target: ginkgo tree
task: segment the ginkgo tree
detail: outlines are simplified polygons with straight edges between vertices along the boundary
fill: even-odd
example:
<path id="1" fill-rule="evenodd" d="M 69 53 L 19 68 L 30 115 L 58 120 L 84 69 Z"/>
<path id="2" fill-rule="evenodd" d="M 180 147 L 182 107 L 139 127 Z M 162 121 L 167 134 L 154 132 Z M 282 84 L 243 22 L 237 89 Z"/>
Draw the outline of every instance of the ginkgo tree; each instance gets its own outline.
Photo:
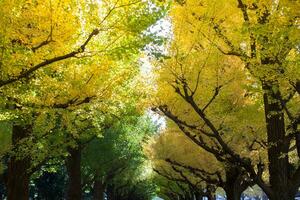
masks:
<path id="1" fill-rule="evenodd" d="M 164 8 L 155 2 L 139 1 L 58 1 L 52 0 L 46 1 L 29 1 L 1 1 L 1 54 L 1 120 L 12 122 L 12 146 L 9 156 L 7 183 L 8 199 L 28 199 L 28 187 L 30 174 L 35 171 L 30 169 L 33 164 L 33 169 L 40 166 L 39 160 L 35 163 L 33 159 L 47 156 L 51 151 L 42 151 L 42 156 L 36 155 L 32 158 L 31 153 L 39 153 L 38 148 L 46 149 L 48 143 L 43 144 L 38 140 L 43 139 L 59 129 L 76 138 L 80 137 L 78 130 L 91 127 L 82 121 L 88 120 L 93 128 L 98 128 L 95 115 L 99 115 L 95 110 L 103 113 L 110 112 L 117 109 L 117 107 L 111 108 L 110 104 L 122 106 L 122 97 L 118 96 L 123 86 L 138 73 L 137 62 L 139 52 L 147 43 L 155 41 L 154 37 L 146 33 L 148 28 L 163 15 Z M 93 99 L 94 105 L 89 104 Z M 68 144 L 61 141 L 60 144 Z M 35 152 L 29 152 L 32 148 Z"/>
<path id="2" fill-rule="evenodd" d="M 293 144 L 297 147 L 299 142 L 299 47 L 299 2 L 291 1 L 246 1 L 241 0 L 223 1 L 179 1 L 173 4 L 170 15 L 173 23 L 174 39 L 173 44 L 169 52 L 170 59 L 163 61 L 158 70 L 160 85 L 158 95 L 158 109 L 177 125 L 180 130 L 196 144 L 212 154 L 220 161 L 229 162 L 232 166 L 245 170 L 250 179 L 261 187 L 270 199 L 293 199 L 300 185 L 299 169 L 297 165 L 298 161 Z"/>
<path id="3" fill-rule="evenodd" d="M 173 129 L 154 137 L 152 141 L 145 147 L 147 154 L 153 166 L 154 171 L 160 176 L 165 179 L 172 182 L 173 181 L 175 185 L 181 185 L 177 191 L 177 196 L 181 199 L 193 199 L 195 195 L 199 199 L 200 199 L 206 196 L 209 200 L 214 199 L 214 195 L 216 187 L 221 185 L 217 185 L 218 179 L 222 179 L 224 177 L 224 171 L 214 157 L 200 149 L 187 138 L 175 129 Z M 172 187 L 167 190 L 162 190 L 168 197 L 168 192 L 172 191 Z M 158 178 L 157 184 L 160 187 L 163 181 Z"/>
<path id="4" fill-rule="evenodd" d="M 226 131 L 221 138 L 224 144 L 228 145 L 243 156 L 252 156 L 254 163 L 259 163 L 261 159 L 266 158 L 266 154 L 262 151 L 260 151 L 262 147 L 253 141 L 263 141 L 262 132 L 264 129 L 263 124 L 260 123 L 263 117 L 259 115 L 254 121 L 249 112 L 256 112 L 259 107 L 259 101 L 256 99 L 244 99 L 244 94 L 243 90 L 249 83 L 249 81 L 243 81 L 244 76 L 243 71 L 239 66 L 231 66 L 222 63 L 217 56 L 210 55 L 210 53 L 188 52 L 188 55 L 182 53 L 176 48 L 174 58 L 167 59 L 158 70 L 160 74 L 160 90 L 158 94 L 158 109 L 178 125 L 177 130 L 172 123 L 167 122 L 170 132 L 178 133 L 178 129 L 186 135 L 191 140 L 206 151 L 214 155 L 218 162 L 222 163 L 221 166 L 225 179 L 230 187 L 226 186 L 228 199 L 238 197 L 247 186 L 251 184 L 246 171 L 226 157 L 222 152 L 222 147 L 217 143 L 216 139 L 207 128 L 202 121 L 188 104 L 182 102 L 179 88 L 177 88 L 182 80 L 191 81 L 186 86 L 195 92 L 195 99 L 197 96 L 197 105 L 202 106 L 207 115 L 214 115 L 213 122 L 220 124 L 216 129 Z M 238 118 L 244 118 L 239 127 L 236 123 Z M 253 130 L 258 131 L 257 135 Z M 193 71 L 197 71 L 196 75 Z M 181 145 L 179 141 L 177 145 Z M 231 187 L 235 185 L 238 187 Z"/>

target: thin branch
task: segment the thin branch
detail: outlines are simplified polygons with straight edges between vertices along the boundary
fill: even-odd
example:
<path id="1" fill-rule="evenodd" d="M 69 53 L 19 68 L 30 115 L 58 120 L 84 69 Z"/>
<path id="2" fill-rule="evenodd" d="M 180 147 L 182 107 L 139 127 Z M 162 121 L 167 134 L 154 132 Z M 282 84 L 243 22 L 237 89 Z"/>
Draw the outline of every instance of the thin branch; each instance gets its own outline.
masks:
<path id="1" fill-rule="evenodd" d="M 191 95 L 194 96 L 197 91 L 199 85 L 200 79 L 200 75 L 203 69 L 206 65 L 208 61 L 210 54 L 210 50 L 212 49 L 210 49 L 208 54 L 206 58 L 200 68 L 197 74 L 196 84 L 194 88 L 194 90 L 193 90 Z"/>
<path id="2" fill-rule="evenodd" d="M 51 40 L 50 40 L 47 38 L 46 40 L 42 42 L 38 45 L 34 47 L 31 48 L 32 51 L 35 52 L 40 48 L 44 46 L 45 46 L 51 42 L 53 41 Z"/>
<path id="3" fill-rule="evenodd" d="M 174 160 L 172 160 L 169 158 L 168 158 L 164 160 L 170 164 L 184 168 L 194 172 L 197 172 L 208 175 L 215 175 L 215 173 L 208 172 L 202 169 L 192 167 L 192 166 L 185 165 Z"/>
<path id="4" fill-rule="evenodd" d="M 171 166 L 172 168 L 175 172 L 179 173 L 179 174 L 189 186 L 192 186 L 190 187 L 194 190 L 197 190 L 197 185 L 191 182 L 187 177 L 187 176 L 184 175 L 183 171 L 182 171 L 178 169 L 174 166 Z"/>
<path id="5" fill-rule="evenodd" d="M 236 0 L 238 1 L 238 8 L 240 8 L 242 12 L 244 21 L 247 22 L 249 22 L 249 17 L 247 11 L 247 5 L 242 2 L 244 1 L 240 0 Z"/>
<path id="6" fill-rule="evenodd" d="M 180 130 L 189 138 L 196 144 L 201 147 L 207 151 L 211 153 L 220 161 L 224 161 L 224 158 L 221 157 L 225 154 L 222 152 L 213 147 L 209 147 L 204 141 L 204 140 L 201 135 L 197 135 L 199 136 L 193 134 L 189 131 L 188 131 L 184 125 L 177 116 L 176 116 L 165 106 L 160 106 L 159 109 L 162 112 L 177 125 Z"/>
<path id="7" fill-rule="evenodd" d="M 155 172 L 161 176 L 169 180 L 176 182 L 181 182 L 186 183 L 183 179 L 171 177 L 172 176 L 167 175 L 164 173 L 155 168 L 153 168 L 154 173 Z"/>
<path id="8" fill-rule="evenodd" d="M 213 28 L 219 38 L 223 40 L 227 46 L 232 50 L 230 51 L 234 51 L 236 49 L 233 44 L 228 37 L 223 34 L 218 24 L 217 24 L 213 22 L 212 21 L 213 25 Z"/>
<path id="9" fill-rule="evenodd" d="M 222 87 L 222 85 L 218 86 L 215 88 L 213 96 L 211 98 L 207 104 L 202 108 L 202 112 L 206 112 L 205 111 L 209 106 L 215 99 L 218 95 L 220 90 Z"/>

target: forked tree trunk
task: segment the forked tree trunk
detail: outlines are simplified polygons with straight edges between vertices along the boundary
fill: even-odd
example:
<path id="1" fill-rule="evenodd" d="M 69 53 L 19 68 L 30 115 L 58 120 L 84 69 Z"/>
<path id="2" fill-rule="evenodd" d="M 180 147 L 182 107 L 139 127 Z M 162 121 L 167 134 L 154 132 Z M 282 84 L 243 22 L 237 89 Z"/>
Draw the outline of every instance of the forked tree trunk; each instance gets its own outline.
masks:
<path id="1" fill-rule="evenodd" d="M 29 198 L 29 186 L 30 176 L 28 171 L 30 167 L 30 160 L 28 156 L 19 158 L 15 156 L 11 156 L 11 157 L 8 162 L 7 181 L 6 186 L 7 184 L 7 200 L 28 200 Z M 13 126 L 12 135 L 12 144 L 15 148 L 19 141 L 27 137 L 31 134 L 32 131 L 31 126 L 25 126 L 15 125 Z"/>
<path id="2" fill-rule="evenodd" d="M 81 200 L 82 198 L 82 194 L 81 175 L 81 148 L 79 147 L 77 148 L 71 148 L 68 150 L 70 155 L 67 159 L 66 163 L 67 171 L 69 179 L 69 183 L 67 193 L 67 199 L 70 200 Z"/>
<path id="3" fill-rule="evenodd" d="M 245 181 L 243 175 L 244 177 L 243 171 L 241 171 L 240 167 L 228 166 L 225 171 L 226 176 L 226 180 L 224 183 L 223 189 L 224 189 L 226 194 L 227 200 L 240 200 L 241 196 L 241 195 L 245 189 L 250 185 Z"/>

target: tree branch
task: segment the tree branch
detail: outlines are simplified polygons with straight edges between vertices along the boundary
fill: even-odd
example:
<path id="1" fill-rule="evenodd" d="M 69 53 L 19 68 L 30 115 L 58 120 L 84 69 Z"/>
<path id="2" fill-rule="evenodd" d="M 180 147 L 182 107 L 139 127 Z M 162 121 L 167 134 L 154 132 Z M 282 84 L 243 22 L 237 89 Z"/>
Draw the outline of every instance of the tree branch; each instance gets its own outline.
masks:
<path id="1" fill-rule="evenodd" d="M 13 83 L 22 79 L 25 78 L 29 77 L 32 73 L 41 68 L 47 66 L 56 62 L 64 60 L 70 58 L 75 57 L 76 55 L 81 53 L 84 52 L 87 45 L 93 37 L 99 34 L 99 30 L 98 29 L 94 29 L 90 34 L 86 40 L 78 49 L 71 52 L 67 54 L 60 56 L 55 57 L 50 59 L 48 59 L 34 66 L 29 69 L 22 72 L 17 76 L 11 78 L 7 80 L 1 80 L 0 83 L 0 87 Z"/>
<path id="2" fill-rule="evenodd" d="M 238 8 L 240 8 L 242 12 L 244 21 L 247 22 L 249 22 L 249 17 L 247 11 L 247 5 L 242 2 L 244 1 L 240 0 L 236 0 L 238 1 Z"/>
<path id="3" fill-rule="evenodd" d="M 215 88 L 213 96 L 211 98 L 207 104 L 202 108 L 202 112 L 206 112 L 205 111 L 214 100 L 218 95 L 220 90 L 222 87 L 222 85 L 221 85 L 219 86 L 218 86 Z"/>
<path id="4" fill-rule="evenodd" d="M 167 106 L 159 106 L 159 110 L 164 113 L 165 117 L 166 116 L 175 123 L 182 132 L 196 144 L 215 156 L 219 161 L 224 161 L 224 157 L 223 159 L 224 153 L 213 147 L 209 147 L 204 141 L 204 140 L 200 134 L 197 138 L 197 136 L 188 131 L 184 125 L 184 122 L 183 122 L 169 110 Z"/>
<path id="5" fill-rule="evenodd" d="M 182 164 L 179 163 L 175 161 L 170 159 L 169 159 L 164 160 L 172 165 L 184 168 L 185 169 L 186 169 L 207 183 L 219 186 L 221 186 L 222 180 L 220 182 L 218 175 L 221 172 L 212 172 L 214 173 L 208 172 L 202 169 L 196 168 Z M 215 176 L 218 178 L 213 178 L 213 176 Z"/>

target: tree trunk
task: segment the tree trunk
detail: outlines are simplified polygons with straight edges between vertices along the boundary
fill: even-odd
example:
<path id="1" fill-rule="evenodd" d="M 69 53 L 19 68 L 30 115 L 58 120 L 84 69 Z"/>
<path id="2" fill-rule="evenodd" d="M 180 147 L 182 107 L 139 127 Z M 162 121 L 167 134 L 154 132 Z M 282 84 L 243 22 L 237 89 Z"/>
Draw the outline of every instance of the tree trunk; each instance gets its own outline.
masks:
<path id="1" fill-rule="evenodd" d="M 109 184 L 108 186 L 107 184 L 107 199 L 110 200 L 116 200 L 115 195 L 115 189 L 113 184 Z"/>
<path id="2" fill-rule="evenodd" d="M 216 198 L 215 194 L 216 188 L 216 187 L 212 185 L 208 185 L 207 188 L 206 194 L 207 192 L 206 196 L 208 200 L 215 200 Z"/>
<path id="3" fill-rule="evenodd" d="M 242 192 L 240 191 L 236 191 L 236 188 L 233 187 L 229 188 L 231 187 L 227 187 L 226 189 L 224 188 L 226 195 L 226 199 L 229 200 L 240 200 Z"/>
<path id="4" fill-rule="evenodd" d="M 294 134 L 295 134 L 295 138 L 297 151 L 298 157 L 300 160 L 300 131 L 298 130 L 296 130 Z"/>
<path id="5" fill-rule="evenodd" d="M 203 194 L 199 192 L 195 192 L 194 196 L 195 194 L 195 200 L 202 200 L 204 195 Z"/>
<path id="6" fill-rule="evenodd" d="M 184 196 L 184 200 L 193 200 L 194 198 L 193 194 L 190 194 L 188 191 Z"/>
<path id="7" fill-rule="evenodd" d="M 210 200 L 215 200 L 216 198 L 215 199 L 215 194 L 213 193 L 208 193 L 207 195 L 207 199 Z"/>
<path id="8" fill-rule="evenodd" d="M 93 194 L 93 200 L 104 200 L 105 185 L 102 180 L 95 180 L 93 188 L 94 192 L 93 190 L 94 193 Z"/>
<path id="9" fill-rule="evenodd" d="M 225 170 L 226 177 L 226 181 L 224 183 L 223 189 L 224 189 L 226 194 L 227 200 L 240 200 L 241 196 L 241 195 L 243 192 L 249 185 L 245 180 L 244 173 L 245 172 L 241 171 L 240 167 L 231 166 L 229 165 Z"/>
<path id="10" fill-rule="evenodd" d="M 5 171 L 4 169 L 1 175 L 0 173 L 0 198 L 1 200 L 5 198 L 3 197 L 6 197 L 7 193 L 7 177 L 8 179 L 7 174 L 8 173 L 6 168 Z M 4 158 L 3 160 L 4 162 L 7 166 L 7 162 L 5 162 Z"/>
<path id="11" fill-rule="evenodd" d="M 30 167 L 30 159 L 28 156 L 22 157 L 22 156 L 19 158 L 13 155 L 14 156 L 11 156 L 8 162 L 7 181 L 7 200 L 28 200 L 29 198 L 29 186 L 30 176 L 28 171 Z M 15 125 L 13 126 L 12 135 L 12 143 L 13 147 L 17 147 L 19 141 L 27 137 L 31 134 L 32 131 L 31 126 L 25 126 Z"/>
<path id="12" fill-rule="evenodd" d="M 79 147 L 77 148 L 71 148 L 68 150 L 70 155 L 67 159 L 66 163 L 67 171 L 69 179 L 69 184 L 67 194 L 67 199 L 70 200 L 81 200 L 82 198 L 82 194 L 81 175 L 81 148 Z"/>
<path id="13" fill-rule="evenodd" d="M 282 199 L 289 200 L 295 200 L 295 196 L 294 195 L 289 193 L 289 191 L 285 191 L 284 193 L 280 193 L 276 191 L 273 191 L 273 195 L 268 196 L 268 199 L 271 200 L 284 200 Z"/>
<path id="14" fill-rule="evenodd" d="M 272 194 L 268 194 L 270 200 L 290 200 L 294 199 L 295 193 L 291 194 L 289 183 L 289 163 L 288 159 L 289 141 L 286 139 L 285 130 L 284 114 L 282 106 L 281 106 L 279 89 L 276 83 L 265 82 L 267 83 L 263 83 L 264 97 L 264 103 L 265 115 L 267 130 L 268 146 L 269 176 L 269 180 L 272 190 Z"/>

